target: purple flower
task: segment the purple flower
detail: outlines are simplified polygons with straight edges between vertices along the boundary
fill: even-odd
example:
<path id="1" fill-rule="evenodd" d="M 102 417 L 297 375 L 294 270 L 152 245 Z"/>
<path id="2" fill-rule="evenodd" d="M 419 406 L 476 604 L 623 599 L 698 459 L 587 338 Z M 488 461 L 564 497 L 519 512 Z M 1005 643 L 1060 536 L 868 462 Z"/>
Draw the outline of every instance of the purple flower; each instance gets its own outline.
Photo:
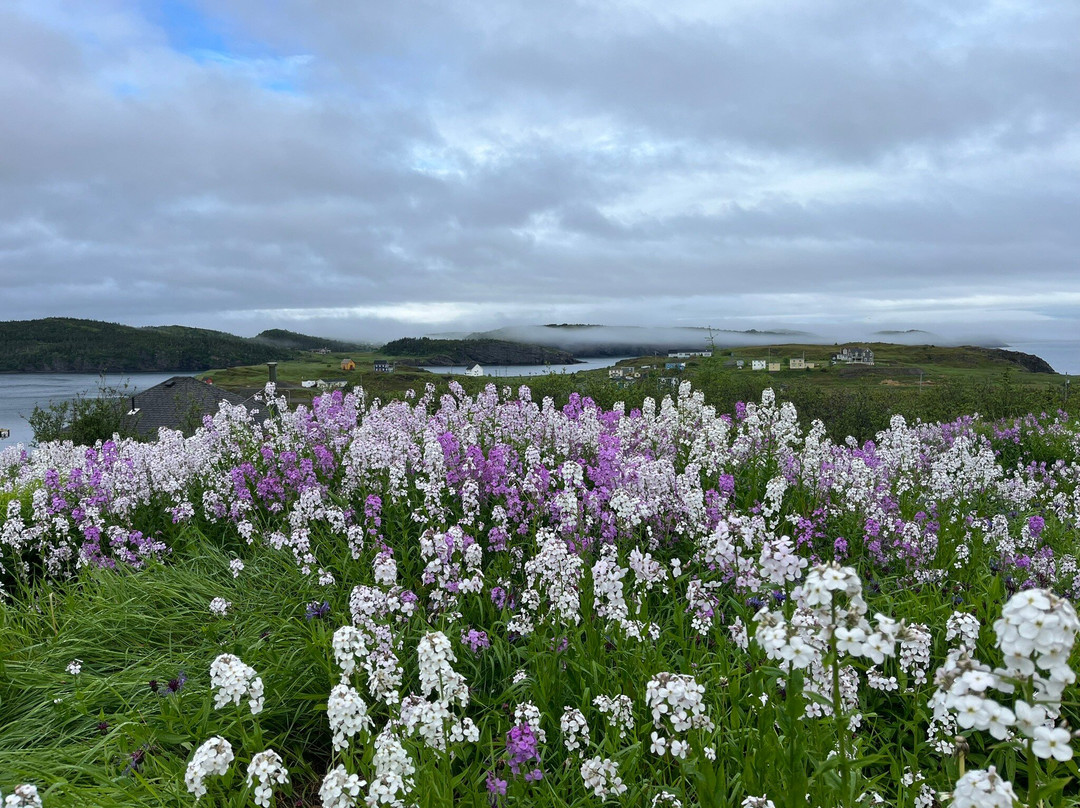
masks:
<path id="1" fill-rule="evenodd" d="M 498 778 L 492 771 L 488 775 L 486 783 L 488 792 L 493 795 L 504 796 L 507 794 L 508 781 Z"/>
<path id="2" fill-rule="evenodd" d="M 466 631 L 463 631 L 461 637 L 462 643 L 468 647 L 475 654 L 483 649 L 490 648 L 491 643 L 489 638 L 485 631 L 470 628 Z"/>
<path id="3" fill-rule="evenodd" d="M 1045 521 L 1043 517 L 1035 515 L 1030 518 L 1028 523 L 1030 535 L 1034 538 L 1038 538 L 1041 534 L 1045 526 Z"/>
<path id="4" fill-rule="evenodd" d="M 183 687 L 187 680 L 186 674 L 182 671 L 180 671 L 177 677 L 169 680 L 166 686 L 168 691 L 171 693 L 178 693 Z"/>
<path id="5" fill-rule="evenodd" d="M 311 620 L 326 617 L 330 611 L 330 604 L 326 601 L 321 602 L 313 601 L 307 605 L 306 614 L 306 620 Z"/>
<path id="6" fill-rule="evenodd" d="M 511 770 L 515 775 L 520 773 L 524 765 L 532 761 L 539 762 L 540 758 L 537 739 L 531 727 L 527 724 L 518 724 L 507 733 L 505 743 Z"/>

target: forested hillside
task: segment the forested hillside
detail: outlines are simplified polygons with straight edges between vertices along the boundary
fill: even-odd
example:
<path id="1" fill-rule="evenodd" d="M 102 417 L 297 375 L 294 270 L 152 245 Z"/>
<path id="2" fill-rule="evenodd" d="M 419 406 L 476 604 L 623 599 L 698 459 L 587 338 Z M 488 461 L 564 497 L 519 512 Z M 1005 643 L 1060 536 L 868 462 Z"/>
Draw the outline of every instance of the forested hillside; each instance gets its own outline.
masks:
<path id="1" fill-rule="evenodd" d="M 41 320 L 0 322 L 0 371 L 87 372 L 196 371 L 217 367 L 287 359 L 297 355 L 294 350 L 217 331 L 177 326 L 139 328 L 111 323 L 68 318 L 49 318 Z"/>
<path id="2" fill-rule="evenodd" d="M 318 351 L 324 349 L 334 352 L 362 351 L 371 350 L 372 346 L 353 342 L 327 339 L 303 334 L 282 329 L 265 330 L 254 337 L 255 341 L 281 348 L 308 351 Z"/>

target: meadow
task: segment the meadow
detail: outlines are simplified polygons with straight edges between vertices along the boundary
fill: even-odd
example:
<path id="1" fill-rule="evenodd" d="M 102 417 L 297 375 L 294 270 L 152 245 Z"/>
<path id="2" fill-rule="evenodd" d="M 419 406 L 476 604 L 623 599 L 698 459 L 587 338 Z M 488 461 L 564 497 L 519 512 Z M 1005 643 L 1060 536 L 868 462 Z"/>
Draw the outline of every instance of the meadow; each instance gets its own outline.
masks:
<path id="1" fill-rule="evenodd" d="M 467 390 L 454 384 L 388 401 L 337 391 L 259 426 L 240 408 L 224 408 L 191 437 L 165 431 L 158 442 L 42 443 L 31 456 L 11 448 L 0 453 L 0 780 L 6 806 L 548 806 L 755 807 L 1076 805 L 1080 800 L 1072 728 L 1080 725 L 1075 681 L 1080 513 L 1080 422 L 1060 411 L 999 420 L 971 415 L 929 424 L 896 414 L 872 440 L 838 439 L 771 391 L 719 413 L 691 384 L 633 407 L 568 393 L 558 404 L 523 387 Z"/>

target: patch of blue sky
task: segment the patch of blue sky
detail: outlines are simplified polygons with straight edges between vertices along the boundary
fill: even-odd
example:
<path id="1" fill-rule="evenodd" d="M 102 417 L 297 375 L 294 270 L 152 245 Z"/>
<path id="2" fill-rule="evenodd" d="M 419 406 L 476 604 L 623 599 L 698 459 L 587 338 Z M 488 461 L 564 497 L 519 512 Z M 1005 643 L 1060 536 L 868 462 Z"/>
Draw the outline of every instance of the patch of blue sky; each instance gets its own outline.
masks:
<path id="1" fill-rule="evenodd" d="M 201 64 L 210 65 L 272 92 L 295 94 L 300 92 L 299 73 L 312 57 L 301 55 L 281 56 L 266 44 L 248 38 L 232 28 L 228 21 L 210 16 L 196 3 L 183 0 L 146 0 L 143 5 L 147 19 L 162 29 L 171 48 Z"/>
<path id="2" fill-rule="evenodd" d="M 118 80 L 110 83 L 109 88 L 114 95 L 121 98 L 129 98 L 141 95 L 141 88 L 134 82 L 122 80 Z"/>
<path id="3" fill-rule="evenodd" d="M 295 94 L 300 92 L 300 79 L 304 67 L 312 61 L 312 57 L 303 55 L 282 57 L 265 55 L 257 56 L 226 54 L 218 52 L 200 52 L 201 61 L 213 64 L 222 71 L 246 80 L 268 91 Z"/>
<path id="4" fill-rule="evenodd" d="M 208 16 L 194 3 L 181 0 L 145 0 L 141 5 L 146 19 L 160 27 L 165 34 L 171 47 L 177 51 L 198 59 L 200 54 L 213 53 L 229 53 L 230 44 L 225 34 L 222 21 Z"/>

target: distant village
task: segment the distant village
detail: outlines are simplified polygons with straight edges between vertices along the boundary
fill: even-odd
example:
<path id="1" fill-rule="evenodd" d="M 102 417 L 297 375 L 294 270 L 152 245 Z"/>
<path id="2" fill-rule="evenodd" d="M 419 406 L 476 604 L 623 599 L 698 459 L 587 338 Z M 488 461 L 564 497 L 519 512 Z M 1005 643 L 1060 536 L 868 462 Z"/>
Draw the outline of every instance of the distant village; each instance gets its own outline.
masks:
<path id="1" fill-rule="evenodd" d="M 725 366 L 743 370 L 749 367 L 749 371 L 779 372 L 785 369 L 790 370 L 816 370 L 822 363 L 807 360 L 803 357 L 771 359 L 745 359 L 733 358 L 724 362 Z M 830 365 L 874 365 L 874 354 L 871 349 L 860 347 L 845 347 L 830 357 Z M 639 379 L 652 372 L 660 369 L 658 364 L 635 366 L 619 366 L 610 368 L 608 372 L 609 378 L 624 386 L 625 383 Z M 675 360 L 695 358 L 711 358 L 714 352 L 706 350 L 671 352 L 667 355 L 667 360 Z M 666 361 L 663 367 L 664 371 L 683 372 L 686 368 L 686 362 Z M 678 377 L 662 377 L 659 382 L 674 387 L 678 382 Z"/>

